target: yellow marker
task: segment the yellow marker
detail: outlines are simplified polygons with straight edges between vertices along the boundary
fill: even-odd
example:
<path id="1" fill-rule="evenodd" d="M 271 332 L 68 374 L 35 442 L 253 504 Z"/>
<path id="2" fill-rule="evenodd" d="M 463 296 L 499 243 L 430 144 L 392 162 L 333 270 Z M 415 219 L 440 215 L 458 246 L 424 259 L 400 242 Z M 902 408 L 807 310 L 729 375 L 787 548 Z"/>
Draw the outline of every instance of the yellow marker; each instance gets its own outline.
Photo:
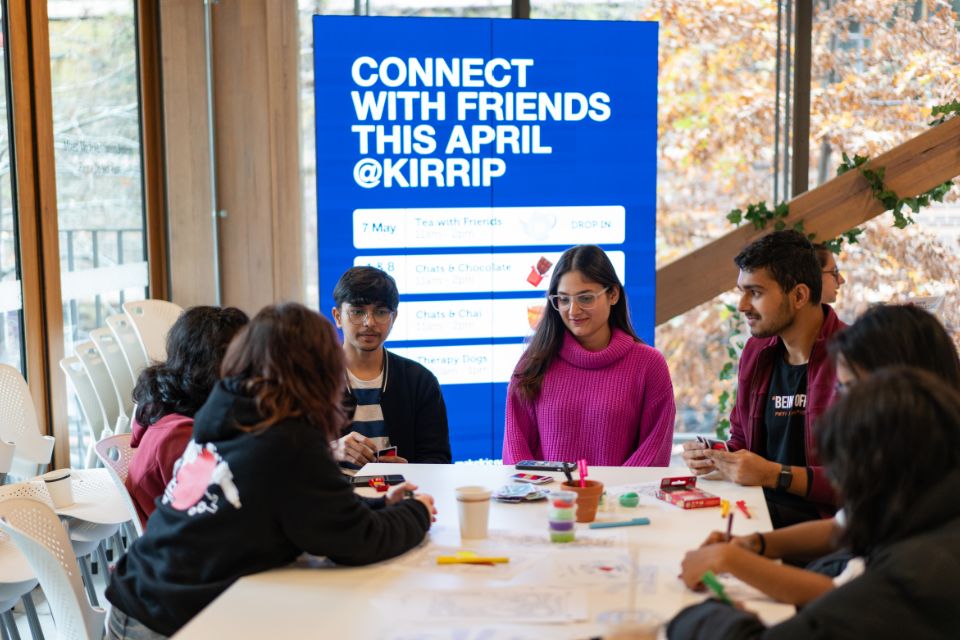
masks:
<path id="1" fill-rule="evenodd" d="M 495 564 L 508 563 L 510 558 L 504 557 L 461 556 L 439 556 L 437 559 L 437 565 L 458 564 Z"/>
<path id="2" fill-rule="evenodd" d="M 725 519 L 728 515 L 730 510 L 730 501 L 723 499 L 721 502 L 721 517 Z"/>

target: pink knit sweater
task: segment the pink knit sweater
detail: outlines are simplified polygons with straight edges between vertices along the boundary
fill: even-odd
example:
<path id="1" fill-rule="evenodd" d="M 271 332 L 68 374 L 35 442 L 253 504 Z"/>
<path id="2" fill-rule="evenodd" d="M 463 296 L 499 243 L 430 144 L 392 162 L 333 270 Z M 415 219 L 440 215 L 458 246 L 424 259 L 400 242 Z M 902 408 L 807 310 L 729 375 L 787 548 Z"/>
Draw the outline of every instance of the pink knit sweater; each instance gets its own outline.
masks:
<path id="1" fill-rule="evenodd" d="M 511 384 L 507 397 L 503 458 L 504 465 L 526 459 L 560 461 L 575 461 L 584 457 L 590 465 L 611 466 L 668 466 L 670 457 L 675 411 L 673 391 L 668 367 L 662 355 L 652 347 L 636 342 L 622 331 L 615 329 L 608 346 L 603 351 L 593 352 L 584 349 L 568 331 L 558 356 L 549 366 L 539 396 L 532 402 L 522 399 Z"/>

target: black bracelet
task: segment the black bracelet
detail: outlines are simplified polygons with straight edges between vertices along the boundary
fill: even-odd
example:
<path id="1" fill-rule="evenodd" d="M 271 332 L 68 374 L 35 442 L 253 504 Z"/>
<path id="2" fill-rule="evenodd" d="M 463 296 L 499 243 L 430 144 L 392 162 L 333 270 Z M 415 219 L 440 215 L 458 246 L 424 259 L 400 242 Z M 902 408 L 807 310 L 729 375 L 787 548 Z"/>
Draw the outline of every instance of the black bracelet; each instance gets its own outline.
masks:
<path id="1" fill-rule="evenodd" d="M 758 553 L 758 555 L 763 556 L 765 552 L 766 547 L 765 538 L 762 533 L 756 532 L 756 536 L 759 538 L 760 546 Z"/>

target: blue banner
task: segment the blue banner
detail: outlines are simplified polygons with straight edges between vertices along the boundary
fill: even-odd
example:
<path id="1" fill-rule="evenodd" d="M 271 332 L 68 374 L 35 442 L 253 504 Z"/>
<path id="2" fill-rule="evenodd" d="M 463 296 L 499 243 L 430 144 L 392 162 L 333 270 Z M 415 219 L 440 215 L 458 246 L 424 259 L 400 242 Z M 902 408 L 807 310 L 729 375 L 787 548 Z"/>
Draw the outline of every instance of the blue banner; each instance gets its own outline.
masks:
<path id="1" fill-rule="evenodd" d="M 454 458 L 500 457 L 506 384 L 543 307 L 553 265 L 564 250 L 576 244 L 598 244 L 607 251 L 625 286 L 636 331 L 651 345 L 654 337 L 657 107 L 657 23 L 314 16 L 319 281 L 322 311 L 331 309 L 334 284 L 349 266 L 376 265 L 396 278 L 402 299 L 388 349 L 428 366 L 439 378 L 447 405 Z"/>

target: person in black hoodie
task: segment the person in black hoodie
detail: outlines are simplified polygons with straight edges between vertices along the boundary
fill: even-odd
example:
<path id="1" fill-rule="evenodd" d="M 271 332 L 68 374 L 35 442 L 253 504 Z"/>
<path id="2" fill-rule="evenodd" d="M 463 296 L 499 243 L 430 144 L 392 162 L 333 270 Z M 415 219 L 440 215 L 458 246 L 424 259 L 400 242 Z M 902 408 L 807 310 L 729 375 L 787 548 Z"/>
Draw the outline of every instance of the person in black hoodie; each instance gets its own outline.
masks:
<path id="1" fill-rule="evenodd" d="M 754 615 L 711 599 L 682 611 L 670 622 L 667 633 L 669 639 L 752 639 L 787 640 L 817 638 L 883 639 L 956 637 L 960 596 L 955 577 L 960 574 L 960 435 L 960 392 L 932 374 L 908 367 L 890 367 L 859 381 L 821 418 L 816 430 L 818 449 L 828 475 L 841 498 L 847 519 L 842 540 L 867 561 L 864 574 L 812 601 L 795 616 L 768 629 Z"/>
<path id="2" fill-rule="evenodd" d="M 424 493 L 405 500 L 405 493 L 417 488 L 407 483 L 393 488 L 384 499 L 358 498 L 341 473 L 328 448 L 347 420 L 341 402 L 345 377 L 343 355 L 334 328 L 318 314 L 296 303 L 265 307 L 232 342 L 223 361 L 221 381 L 195 416 L 193 439 L 174 468 L 173 476 L 149 521 L 147 531 L 118 562 L 106 594 L 113 607 L 108 624 L 108 638 L 161 638 L 173 634 L 240 577 L 288 565 L 302 552 L 323 555 L 340 564 L 361 565 L 389 559 L 421 543 L 435 515 L 432 498 Z"/>

